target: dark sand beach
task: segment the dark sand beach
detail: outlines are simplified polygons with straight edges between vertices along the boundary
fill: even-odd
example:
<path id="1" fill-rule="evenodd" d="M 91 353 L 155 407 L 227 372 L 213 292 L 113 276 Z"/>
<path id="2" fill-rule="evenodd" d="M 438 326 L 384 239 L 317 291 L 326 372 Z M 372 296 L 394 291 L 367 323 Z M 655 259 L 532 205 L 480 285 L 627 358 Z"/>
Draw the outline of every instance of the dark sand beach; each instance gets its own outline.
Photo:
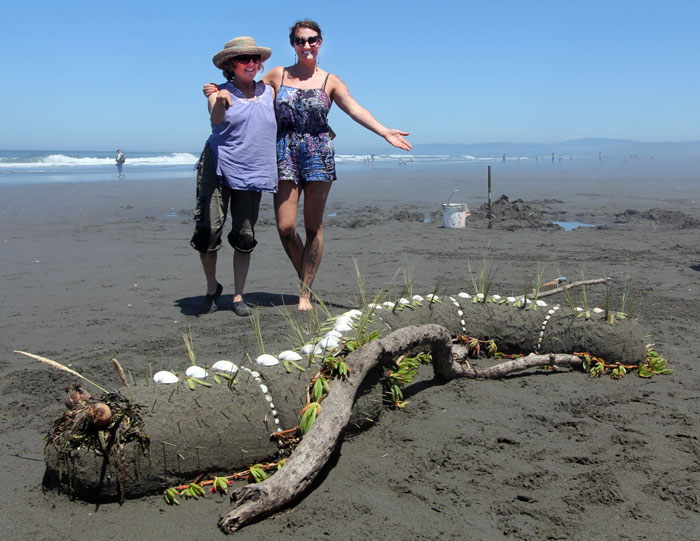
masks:
<path id="1" fill-rule="evenodd" d="M 508 196 L 496 205 L 491 229 L 481 206 L 487 201 L 485 165 L 429 169 L 414 167 L 356 170 L 342 174 L 329 199 L 324 230 L 327 248 L 313 289 L 337 314 L 359 305 L 360 297 L 354 259 L 370 294 L 409 278 L 415 294 L 473 292 L 469 269 L 478 274 L 485 260 L 492 271 L 492 294 L 520 295 L 542 269 L 544 279 L 612 277 L 612 304 L 619 303 L 629 276 L 632 296 L 628 309 L 674 368 L 670 376 L 589 379 L 582 371 L 532 372 L 496 381 L 433 382 L 429 370 L 404 392 L 410 402 L 404 411 L 386 411 L 373 427 L 345 439 L 313 491 L 295 506 L 234 534 L 239 539 L 367 539 L 381 537 L 416 539 L 698 539 L 700 523 L 700 179 L 694 169 L 666 167 L 659 159 L 654 166 L 638 163 L 617 167 L 599 163 L 511 164 L 493 167 L 493 200 Z M 44 437 L 63 408 L 64 387 L 76 379 L 12 351 L 25 350 L 59 361 L 112 389 L 120 386 L 110 360 L 114 357 L 140 378 L 153 369 L 185 368 L 188 363 L 181 332 L 190 330 L 199 361 L 206 363 L 258 353 L 251 322 L 232 313 L 231 247 L 225 246 L 219 260 L 219 280 L 225 287 L 220 311 L 200 315 L 205 284 L 196 253 L 189 247 L 195 180 L 159 180 L 145 182 L 89 182 L 26 186 L 0 185 L 0 238 L 2 254 L 2 326 L 0 330 L 0 521 L 4 539 L 202 539 L 221 536 L 216 519 L 229 509 L 228 498 L 214 495 L 170 507 L 160 495 L 97 507 L 42 488 Z M 289 325 L 280 311 L 296 304 L 296 279 L 275 232 L 271 196 L 263 199 L 246 298 L 259 306 L 265 343 L 282 350 L 291 342 Z M 466 201 L 473 212 L 465 229 L 443 229 L 440 205 L 456 190 L 451 201 Z M 597 225 L 566 231 L 550 224 L 555 220 Z M 591 304 L 603 304 L 604 288 L 590 288 Z"/>

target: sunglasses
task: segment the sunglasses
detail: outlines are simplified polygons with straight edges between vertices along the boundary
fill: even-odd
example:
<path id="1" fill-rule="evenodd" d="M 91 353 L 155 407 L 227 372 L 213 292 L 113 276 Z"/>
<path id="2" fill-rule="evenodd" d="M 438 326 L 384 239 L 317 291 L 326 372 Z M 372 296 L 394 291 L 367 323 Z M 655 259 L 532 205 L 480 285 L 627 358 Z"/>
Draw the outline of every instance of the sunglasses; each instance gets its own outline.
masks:
<path id="1" fill-rule="evenodd" d="M 241 64 L 248 64 L 251 60 L 256 63 L 259 63 L 261 60 L 261 55 L 257 55 L 253 54 L 255 55 L 238 55 L 233 58 L 233 60 Z"/>
<path id="2" fill-rule="evenodd" d="M 312 47 L 317 46 L 321 40 L 320 36 L 312 36 L 308 38 L 294 37 L 294 44 L 299 47 L 303 47 L 307 43 Z"/>

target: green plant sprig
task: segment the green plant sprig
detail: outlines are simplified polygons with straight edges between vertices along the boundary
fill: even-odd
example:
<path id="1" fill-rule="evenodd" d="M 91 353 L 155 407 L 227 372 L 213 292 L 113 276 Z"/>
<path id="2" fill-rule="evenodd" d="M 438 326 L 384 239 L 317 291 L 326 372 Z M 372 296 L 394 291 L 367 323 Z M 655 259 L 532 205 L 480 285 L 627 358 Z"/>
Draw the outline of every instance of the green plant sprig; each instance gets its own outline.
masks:
<path id="1" fill-rule="evenodd" d="M 583 358 L 583 368 L 588 373 L 590 378 L 595 378 L 609 373 L 612 379 L 622 379 L 629 371 L 634 370 L 637 376 L 643 378 L 648 379 L 655 375 L 668 375 L 672 373 L 672 369 L 668 367 L 668 362 L 661 354 L 649 347 L 646 352 L 646 361 L 635 364 L 626 364 L 621 362 L 611 363 L 606 363 L 603 359 L 591 355 L 585 352 L 573 353 Z"/>
<path id="2" fill-rule="evenodd" d="M 280 470 L 287 461 L 282 459 L 281 461 L 264 464 L 258 464 L 252 465 L 249 469 L 226 476 L 211 476 L 211 479 L 203 481 L 194 481 L 190 483 L 166 489 L 163 493 L 164 499 L 168 505 L 179 505 L 178 497 L 184 497 L 188 499 L 197 499 L 205 495 L 204 487 L 210 487 L 208 492 L 212 493 L 227 494 L 227 489 L 234 481 L 241 480 L 258 483 L 269 477 L 269 473 Z"/>
<path id="3" fill-rule="evenodd" d="M 403 396 L 402 387 L 412 382 L 420 366 L 432 363 L 432 356 L 428 353 L 419 353 L 413 356 L 409 356 L 403 355 L 396 360 L 392 368 L 388 370 L 383 379 L 384 394 L 388 397 L 392 407 L 402 409 L 406 406 L 407 402 L 403 400 Z"/>
<path id="4" fill-rule="evenodd" d="M 475 337 L 464 334 L 460 334 L 453 341 L 463 343 L 468 346 L 468 355 L 473 358 L 478 357 L 482 352 L 482 346 L 484 346 L 485 354 L 489 357 L 503 358 L 504 354 L 499 352 L 495 340 L 491 339 L 482 340 Z"/>

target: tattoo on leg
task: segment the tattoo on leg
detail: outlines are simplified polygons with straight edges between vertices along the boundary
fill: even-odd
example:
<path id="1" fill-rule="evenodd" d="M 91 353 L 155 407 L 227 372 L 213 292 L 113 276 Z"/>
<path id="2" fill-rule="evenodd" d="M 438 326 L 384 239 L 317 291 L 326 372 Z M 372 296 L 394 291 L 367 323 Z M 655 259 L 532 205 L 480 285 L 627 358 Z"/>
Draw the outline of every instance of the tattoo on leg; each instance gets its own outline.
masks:
<path id="1" fill-rule="evenodd" d="M 287 255 L 291 257 L 292 250 L 296 242 L 296 234 L 285 235 L 281 236 L 281 240 L 285 251 Z"/>

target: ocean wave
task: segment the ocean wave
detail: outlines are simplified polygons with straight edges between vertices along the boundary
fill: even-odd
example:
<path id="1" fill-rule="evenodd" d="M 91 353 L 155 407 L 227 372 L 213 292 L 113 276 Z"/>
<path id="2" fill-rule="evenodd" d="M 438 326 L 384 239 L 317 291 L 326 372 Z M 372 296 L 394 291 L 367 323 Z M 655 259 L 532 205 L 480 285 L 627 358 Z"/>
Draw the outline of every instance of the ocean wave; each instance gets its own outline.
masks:
<path id="1" fill-rule="evenodd" d="M 26 158 L 0 157 L 0 169 L 27 169 L 38 170 L 50 168 L 73 167 L 86 167 L 115 166 L 115 156 L 104 157 L 90 156 L 74 156 L 58 153 Z M 194 165 L 199 157 L 191 153 L 182 152 L 165 155 L 141 156 L 127 157 L 126 166 L 171 166 Z"/>
<path id="2" fill-rule="evenodd" d="M 419 162 L 444 162 L 450 160 L 472 160 L 477 158 L 470 156 L 431 155 L 425 154 L 417 154 L 408 153 L 404 154 L 337 154 L 335 158 L 337 162 L 344 163 L 362 162 L 368 158 L 373 159 L 375 162 L 405 160 L 411 160 Z"/>

